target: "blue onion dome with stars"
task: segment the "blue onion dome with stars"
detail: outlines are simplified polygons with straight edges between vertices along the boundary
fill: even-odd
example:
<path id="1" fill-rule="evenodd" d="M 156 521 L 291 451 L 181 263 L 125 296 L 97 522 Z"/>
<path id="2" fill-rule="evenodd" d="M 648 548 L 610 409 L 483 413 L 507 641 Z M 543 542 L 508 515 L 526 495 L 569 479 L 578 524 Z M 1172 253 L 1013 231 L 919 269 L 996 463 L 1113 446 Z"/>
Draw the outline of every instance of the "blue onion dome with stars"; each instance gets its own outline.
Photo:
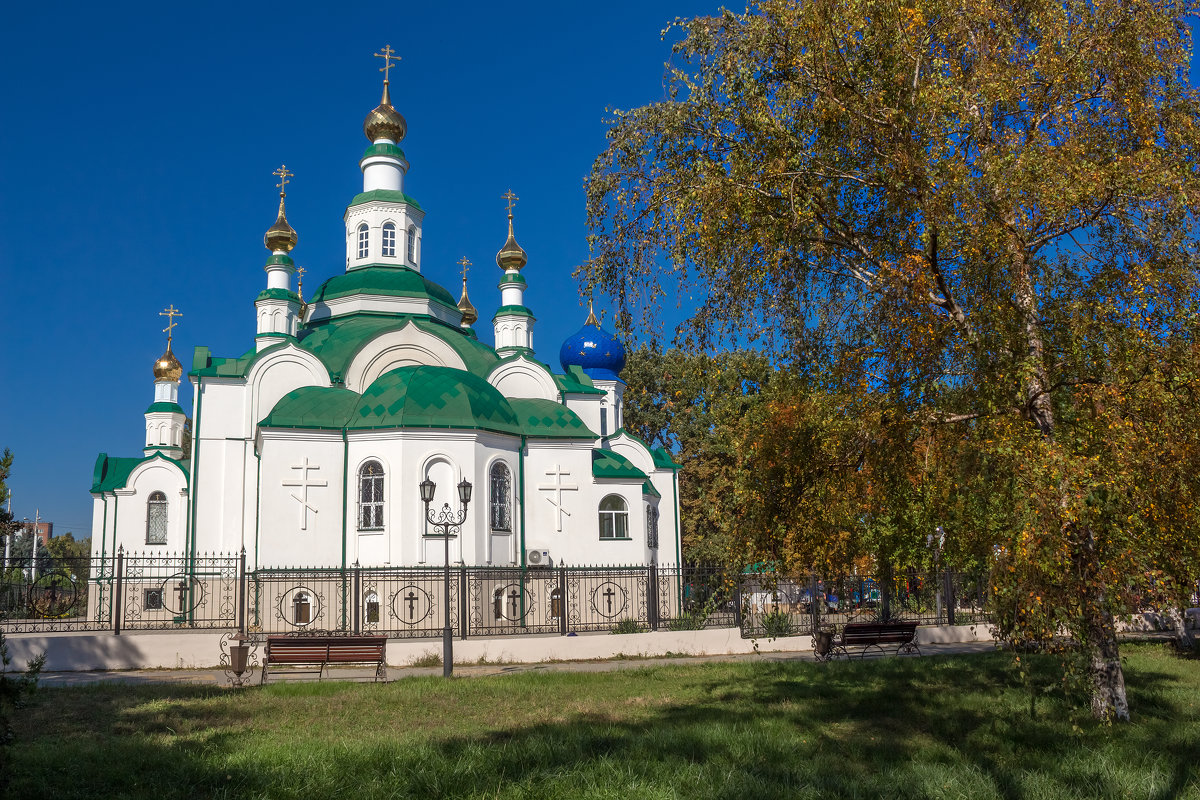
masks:
<path id="1" fill-rule="evenodd" d="M 626 354 L 624 346 L 616 336 L 602 329 L 589 301 L 589 314 L 584 326 L 576 333 L 565 340 L 560 349 L 560 362 L 565 372 L 572 366 L 578 366 L 592 379 L 620 381 L 619 373 L 623 370 L 626 360 Z"/>

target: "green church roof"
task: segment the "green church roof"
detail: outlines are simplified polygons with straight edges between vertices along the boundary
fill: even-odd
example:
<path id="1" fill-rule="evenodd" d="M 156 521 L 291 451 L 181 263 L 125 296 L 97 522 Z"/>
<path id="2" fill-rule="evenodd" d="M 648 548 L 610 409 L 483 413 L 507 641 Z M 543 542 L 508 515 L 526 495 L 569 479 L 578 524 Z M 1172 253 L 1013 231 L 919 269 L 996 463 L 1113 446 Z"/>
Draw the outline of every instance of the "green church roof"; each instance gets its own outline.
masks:
<path id="1" fill-rule="evenodd" d="M 279 400 L 265 419 L 260 423 L 263 427 L 280 428 L 341 429 L 360 400 L 359 394 L 348 390 L 324 387 L 302 387 L 287 394 Z"/>
<path id="2" fill-rule="evenodd" d="M 426 278 L 420 273 L 408 267 L 390 266 L 370 266 L 352 270 L 326 280 L 316 291 L 308 302 L 312 305 L 320 302 L 353 295 L 377 295 L 403 297 L 425 298 L 443 305 L 457 312 L 457 300 L 442 286 Z"/>
<path id="3" fill-rule="evenodd" d="M 661 499 L 661 495 L 650 480 L 646 480 L 643 484 L 643 494 Z"/>
<path id="4" fill-rule="evenodd" d="M 174 465 L 182 471 L 186 481 L 188 478 L 188 467 L 185 463 L 168 457 L 160 453 L 155 453 L 149 456 L 128 458 L 122 457 L 110 457 L 105 453 L 100 453 L 95 463 L 91 493 L 109 492 L 126 486 L 129 476 L 141 464 L 157 459 L 161 459 Z"/>
<path id="5" fill-rule="evenodd" d="M 676 462 L 668 451 L 662 448 L 656 448 L 650 450 L 653 461 L 656 468 L 678 470 L 683 466 Z"/>
<path id="6" fill-rule="evenodd" d="M 552 400 L 536 398 L 509 399 L 509 403 L 516 413 L 527 435 L 536 437 L 581 439 L 594 440 L 598 437 L 591 431 L 575 413 L 565 406 Z"/>
<path id="7" fill-rule="evenodd" d="M 512 434 L 522 434 L 521 424 L 508 401 L 483 378 L 458 369 L 434 366 L 406 366 L 385 373 L 366 390 L 347 424 L 347 429 L 392 428 L 456 428 L 479 429 Z"/>
<path id="8" fill-rule="evenodd" d="M 594 477 L 598 478 L 647 480 L 648 476 L 627 459 L 613 451 L 599 448 L 592 451 L 592 472 Z"/>

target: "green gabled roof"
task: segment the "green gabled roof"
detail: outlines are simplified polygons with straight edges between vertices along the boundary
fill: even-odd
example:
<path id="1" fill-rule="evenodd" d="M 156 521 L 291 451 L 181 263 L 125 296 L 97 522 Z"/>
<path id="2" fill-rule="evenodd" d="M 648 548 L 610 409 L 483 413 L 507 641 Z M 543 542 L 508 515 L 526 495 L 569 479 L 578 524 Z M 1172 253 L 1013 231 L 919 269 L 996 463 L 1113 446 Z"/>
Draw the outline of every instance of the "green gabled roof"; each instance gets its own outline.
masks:
<path id="1" fill-rule="evenodd" d="M 394 144 L 384 143 L 368 145 L 359 161 L 375 156 L 388 156 L 406 159 L 404 152 L 400 147 Z"/>
<path id="2" fill-rule="evenodd" d="M 661 499 L 661 495 L 650 480 L 646 480 L 643 484 L 643 494 L 655 497 Z"/>
<path id="3" fill-rule="evenodd" d="M 145 413 L 184 413 L 183 409 L 176 403 L 160 401 L 151 404 L 147 409 Z"/>
<path id="4" fill-rule="evenodd" d="M 564 375 L 554 375 L 554 379 L 560 390 L 566 393 L 600 395 L 605 394 L 604 390 L 595 387 L 590 377 L 585 374 L 579 366 L 572 364 Z"/>
<path id="5" fill-rule="evenodd" d="M 255 299 L 255 302 L 270 299 L 280 299 L 300 303 L 301 301 L 300 296 L 296 293 L 289 290 L 276 288 L 268 288 L 259 293 Z"/>
<path id="6" fill-rule="evenodd" d="M 188 375 L 206 377 L 245 377 L 251 365 L 260 354 L 256 349 L 252 349 L 240 357 L 234 358 L 227 358 L 211 356 L 208 347 L 198 346 L 194 350 L 193 367 Z M 267 348 L 261 352 L 266 352 L 272 348 Z"/>
<path id="7" fill-rule="evenodd" d="M 421 331 L 438 337 L 454 349 L 470 372 L 485 376 L 500 359 L 491 348 L 464 334 L 461 328 L 455 328 L 431 319 L 406 315 L 385 315 L 355 314 L 324 321 L 300 332 L 300 346 L 318 357 L 334 377 L 343 376 L 359 350 L 379 335 L 402 328 L 412 322 Z"/>
<path id="8" fill-rule="evenodd" d="M 95 463 L 91 493 L 106 492 L 125 487 L 132 471 L 141 464 L 157 459 L 161 459 L 174 465 L 182 471 L 186 481 L 188 478 L 188 468 L 185 463 L 168 457 L 160 453 L 155 453 L 149 456 L 129 458 L 117 457 L 110 457 L 105 453 L 100 453 Z"/>
<path id="9" fill-rule="evenodd" d="M 678 470 L 683 466 L 674 461 L 669 452 L 662 448 L 655 448 L 650 450 L 653 461 L 656 468 Z"/>
<path id="10" fill-rule="evenodd" d="M 361 398 L 358 394 L 349 390 L 323 387 L 302 387 L 287 394 L 278 401 L 266 418 L 259 423 L 262 427 L 281 428 L 342 429 Z"/>
<path id="11" fill-rule="evenodd" d="M 385 373 L 364 392 L 347 425 L 347 429 L 394 428 L 452 428 L 486 430 L 517 435 L 522 433 L 522 427 L 513 409 L 504 397 L 481 377 L 458 369 L 434 366 L 406 366 Z"/>
<path id="12" fill-rule="evenodd" d="M 593 449 L 592 454 L 592 473 L 595 478 L 626 479 L 645 480 L 649 477 L 626 458 L 610 450 L 602 449 Z"/>
<path id="13" fill-rule="evenodd" d="M 419 210 L 423 210 L 419 204 L 412 198 L 401 191 L 393 190 L 379 189 L 356 194 L 349 204 L 349 208 L 375 201 L 409 204 Z"/>
<path id="14" fill-rule="evenodd" d="M 409 267 L 375 265 L 355 269 L 333 277 L 321 284 L 309 300 L 310 305 L 323 301 L 359 294 L 422 298 L 441 304 L 457 312 L 457 301 L 448 290 Z"/>
<path id="15" fill-rule="evenodd" d="M 508 400 L 528 436 L 550 438 L 561 438 L 594 440 L 598 438 L 575 413 L 565 406 L 554 401 L 538 398 L 520 398 Z"/>

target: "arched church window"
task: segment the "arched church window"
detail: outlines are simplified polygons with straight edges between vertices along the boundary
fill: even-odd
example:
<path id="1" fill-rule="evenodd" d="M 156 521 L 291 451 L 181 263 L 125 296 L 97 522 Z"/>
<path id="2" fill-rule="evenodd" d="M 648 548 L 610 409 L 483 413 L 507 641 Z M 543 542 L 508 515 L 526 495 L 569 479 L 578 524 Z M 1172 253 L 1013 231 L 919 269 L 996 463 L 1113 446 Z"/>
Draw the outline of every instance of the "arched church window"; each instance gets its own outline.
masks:
<path id="1" fill-rule="evenodd" d="M 408 263 L 414 266 L 416 265 L 415 250 L 415 242 L 416 240 L 415 227 L 409 227 L 407 233 L 407 257 Z"/>
<path id="2" fill-rule="evenodd" d="M 618 495 L 609 495 L 602 500 L 599 507 L 599 517 L 600 539 L 629 539 L 627 505 L 624 499 Z"/>
<path id="3" fill-rule="evenodd" d="M 358 530 L 381 530 L 384 526 L 383 518 L 384 506 L 384 471 L 379 462 L 373 460 L 366 462 L 359 470 L 359 501 Z"/>
<path id="4" fill-rule="evenodd" d="M 162 491 L 155 491 L 148 497 L 147 505 L 146 544 L 167 544 L 167 497 Z"/>
<path id="5" fill-rule="evenodd" d="M 368 257 L 369 249 L 369 230 L 367 225 L 364 223 L 358 227 L 358 237 L 357 258 L 363 259 Z"/>
<path id="6" fill-rule="evenodd" d="M 396 228 L 394 223 L 388 222 L 383 226 L 382 233 L 382 256 L 387 257 L 395 257 L 396 251 Z"/>
<path id="7" fill-rule="evenodd" d="M 511 496 L 511 472 L 504 462 L 497 462 L 491 467 L 490 480 L 490 526 L 493 531 L 503 531 L 508 532 L 512 531 Z"/>

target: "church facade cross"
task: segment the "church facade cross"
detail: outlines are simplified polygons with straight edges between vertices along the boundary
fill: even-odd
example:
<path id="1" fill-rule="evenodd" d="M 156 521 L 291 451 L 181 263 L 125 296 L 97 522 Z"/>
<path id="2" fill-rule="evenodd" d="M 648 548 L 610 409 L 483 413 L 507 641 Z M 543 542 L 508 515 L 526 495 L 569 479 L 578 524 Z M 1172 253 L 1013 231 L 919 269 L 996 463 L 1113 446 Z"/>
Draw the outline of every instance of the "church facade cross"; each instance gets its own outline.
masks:
<path id="1" fill-rule="evenodd" d="M 174 316 L 183 317 L 182 313 L 171 304 L 158 315 L 168 317 L 168 326 L 162 330 L 168 333 L 168 349 L 170 349 L 173 335 L 173 328 L 179 324 L 174 322 Z"/>
<path id="2" fill-rule="evenodd" d="M 546 499 L 556 509 L 556 531 L 562 532 L 563 514 L 570 516 L 570 512 L 563 507 L 562 491 L 575 491 L 579 489 L 579 485 L 564 483 L 562 479 L 570 476 L 570 472 L 563 471 L 560 465 L 555 464 L 545 474 L 554 479 L 554 483 L 546 484 L 539 484 L 537 488 L 541 491 L 553 492 L 553 496 L 547 495 Z"/>
<path id="3" fill-rule="evenodd" d="M 384 82 L 388 84 L 389 78 L 389 71 L 392 66 L 391 61 L 399 62 L 402 58 L 394 53 L 396 52 L 391 48 L 389 43 L 378 53 L 372 55 L 385 59 L 385 67 L 378 69 L 385 74 Z"/>
<path id="4" fill-rule="evenodd" d="M 309 503 L 308 492 L 309 488 L 319 488 L 328 486 L 327 481 L 320 481 L 310 480 L 308 474 L 309 470 L 320 470 L 319 465 L 311 464 L 306 456 L 303 463 L 290 466 L 294 470 L 301 470 L 300 481 L 284 481 L 280 484 L 285 487 L 296 487 L 300 489 L 300 494 L 293 493 L 289 495 L 300 503 L 299 513 L 300 517 L 300 530 L 306 530 L 308 512 L 317 513 L 317 508 Z"/>

